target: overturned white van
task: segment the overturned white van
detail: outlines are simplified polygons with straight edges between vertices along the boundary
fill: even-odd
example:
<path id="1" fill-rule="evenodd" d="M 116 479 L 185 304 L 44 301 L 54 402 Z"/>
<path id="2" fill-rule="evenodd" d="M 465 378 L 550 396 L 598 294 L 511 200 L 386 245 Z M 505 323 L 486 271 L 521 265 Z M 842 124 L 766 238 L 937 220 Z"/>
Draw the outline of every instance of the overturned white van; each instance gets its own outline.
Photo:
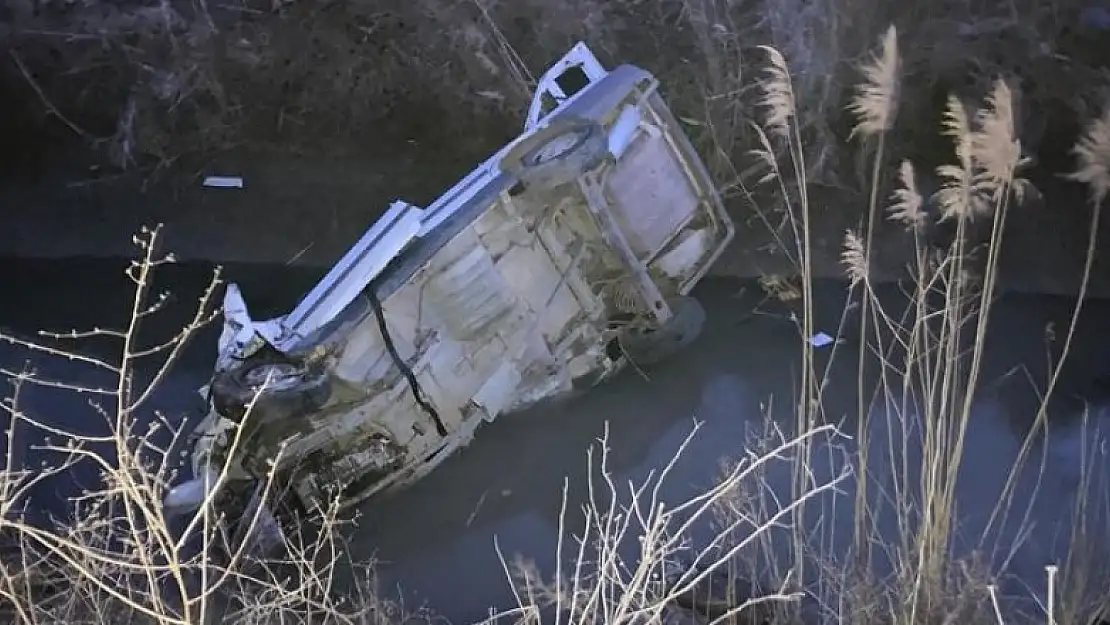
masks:
<path id="1" fill-rule="evenodd" d="M 306 508 L 336 497 L 347 506 L 381 491 L 413 483 L 470 440 L 481 423 L 534 402 L 600 383 L 630 362 L 652 364 L 693 342 L 701 329 L 705 312 L 688 294 L 731 241 L 735 229 L 701 160 L 659 94 L 655 77 L 628 64 L 607 72 L 584 44 L 578 44 L 542 77 L 522 135 L 487 160 L 427 208 L 397 201 L 288 315 L 265 321 L 252 320 L 235 285 L 227 287 L 219 355 L 212 383 L 204 388 L 211 412 L 197 430 L 192 454 L 196 480 L 173 491 L 169 503 L 180 508 L 198 504 L 203 482 L 219 475 L 244 506 L 261 481 L 279 482 Z"/>

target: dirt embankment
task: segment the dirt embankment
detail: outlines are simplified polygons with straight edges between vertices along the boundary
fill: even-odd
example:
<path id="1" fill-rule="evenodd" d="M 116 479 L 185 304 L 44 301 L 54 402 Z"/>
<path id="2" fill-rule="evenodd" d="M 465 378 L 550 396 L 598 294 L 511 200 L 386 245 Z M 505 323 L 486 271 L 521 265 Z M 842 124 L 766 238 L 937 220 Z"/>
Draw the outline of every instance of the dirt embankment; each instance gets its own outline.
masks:
<path id="1" fill-rule="evenodd" d="M 335 260 L 394 197 L 424 205 L 518 131 L 533 77 L 577 40 L 586 40 L 607 65 L 630 61 L 652 70 L 722 185 L 740 228 L 736 247 L 716 270 L 746 276 L 790 270 L 741 188 L 754 142 L 749 123 L 755 118 L 751 86 L 763 59 L 754 44 L 769 43 L 784 51 L 793 71 L 815 207 L 818 273 L 837 276 L 843 230 L 856 226 L 866 203 L 866 177 L 842 110 L 859 76 L 854 68 L 891 21 L 900 27 L 903 79 L 899 124 L 888 147 L 891 170 L 900 158 L 914 158 L 925 169 L 948 157 L 936 130 L 944 95 L 953 90 L 973 98 L 996 76 L 1008 77 L 1019 92 L 1023 139 L 1043 164 L 1034 181 L 1046 192 L 1044 206 L 1019 213 L 1007 233 L 1004 280 L 1008 288 L 1057 293 L 1075 292 L 1082 263 L 1089 214 L 1080 192 L 1052 177 L 1071 168 L 1066 155 L 1081 121 L 1095 114 L 1108 84 L 1103 33 L 1090 18 L 1091 1 L 1065 0 L 1047 8 L 1034 0 L 887 3 L 880 0 L 767 0 L 527 1 L 437 0 L 359 2 L 287 0 L 89 2 L 13 0 L 0 9 L 0 94 L 1 167 L 0 200 L 6 226 L 0 230 L 0 254 L 47 257 L 131 254 L 130 234 L 143 224 L 166 223 L 165 244 L 183 258 L 326 265 Z M 880 234 L 881 277 L 895 277 L 908 257 L 906 240 L 893 225 Z M 201 189 L 199 175 L 243 175 L 247 186 L 240 190 Z M 1098 265 L 1095 291 L 1110 296 L 1110 269 Z M 774 197 L 759 200 L 776 224 Z"/>

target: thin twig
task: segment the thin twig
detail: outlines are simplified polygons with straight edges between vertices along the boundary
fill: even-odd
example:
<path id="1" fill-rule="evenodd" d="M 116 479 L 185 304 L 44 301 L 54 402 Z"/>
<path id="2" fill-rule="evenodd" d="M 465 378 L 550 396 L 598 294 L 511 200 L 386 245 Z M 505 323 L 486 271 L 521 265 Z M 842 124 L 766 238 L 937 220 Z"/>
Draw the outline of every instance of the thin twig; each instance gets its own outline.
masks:
<path id="1" fill-rule="evenodd" d="M 60 111 L 47 97 L 41 88 L 31 75 L 28 69 L 19 56 L 15 51 L 10 51 L 10 55 L 23 76 L 27 83 L 37 95 L 41 102 L 48 112 L 56 117 L 76 134 L 87 140 L 92 141 L 97 140 L 92 135 L 70 120 L 64 115 Z"/>

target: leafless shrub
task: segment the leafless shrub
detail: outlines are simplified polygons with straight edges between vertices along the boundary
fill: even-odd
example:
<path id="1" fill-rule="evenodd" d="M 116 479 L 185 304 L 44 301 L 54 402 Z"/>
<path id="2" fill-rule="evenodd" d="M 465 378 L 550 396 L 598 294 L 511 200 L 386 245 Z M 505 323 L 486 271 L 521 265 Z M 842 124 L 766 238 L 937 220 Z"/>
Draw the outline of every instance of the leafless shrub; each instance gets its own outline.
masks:
<path id="1" fill-rule="evenodd" d="M 727 570 L 738 554 L 757 549 L 770 533 L 787 526 L 803 502 L 834 492 L 851 475 L 847 468 L 814 485 L 801 496 L 765 510 L 766 514 L 757 518 L 733 518 L 717 528 L 707 542 L 695 546 L 691 541 L 691 530 L 710 523 L 716 509 L 739 489 L 755 487 L 769 465 L 789 464 L 807 441 L 819 440 L 834 445 L 838 432 L 828 424 L 753 451 L 730 467 L 718 485 L 687 500 L 668 505 L 661 493 L 662 486 L 696 432 L 696 426 L 666 466 L 650 473 L 642 483 L 619 484 L 608 466 L 608 434 L 599 439 L 600 455 L 595 467 L 594 449 L 589 450 L 588 502 L 582 507 L 581 530 L 575 531 L 565 526 L 575 518 L 566 508 L 566 486 L 560 524 L 554 578 L 546 581 L 529 561 L 517 558 L 512 564 L 502 555 L 505 571 L 517 597 L 518 608 L 491 617 L 489 623 L 505 617 L 528 623 L 553 622 L 603 624 L 659 622 L 688 596 L 707 585 L 711 577 Z M 786 579 L 779 590 L 750 593 L 723 607 L 715 622 L 764 613 L 777 603 L 792 603 L 801 597 Z"/>
<path id="2" fill-rule="evenodd" d="M 271 474 L 263 485 L 263 503 L 239 522 L 241 540 L 227 535 L 220 498 L 230 478 L 227 466 L 222 467 L 197 512 L 176 520 L 162 503 L 177 479 L 177 460 L 186 434 L 180 421 L 151 411 L 146 405 L 194 333 L 211 319 L 210 303 L 220 281 L 218 270 L 199 300 L 194 316 L 179 332 L 161 344 L 144 345 L 137 329 L 163 309 L 168 294 L 151 293 L 154 271 L 174 259 L 157 251 L 158 230 L 145 230 L 134 240 L 142 254 L 126 271 L 135 285 L 131 316 L 125 328 L 43 334 L 40 342 L 0 334 L 2 342 L 34 352 L 40 357 L 66 359 L 110 374 L 112 386 L 94 387 L 39 376 L 31 370 L 2 372 L 13 382 L 14 392 L 3 405 L 8 419 L 6 468 L 0 472 L 0 535 L 8 539 L 0 556 L 0 604 L 15 623 L 182 623 L 346 623 L 389 622 L 400 617 L 389 602 L 379 599 L 365 583 L 354 597 L 338 597 L 332 588 L 334 575 L 346 552 L 337 502 L 306 520 L 312 528 L 286 528 L 277 558 L 255 552 L 253 536 L 261 536 L 264 506 L 277 507 L 277 482 Z M 102 419 L 107 427 L 104 435 L 91 435 L 26 412 L 20 394 L 33 385 L 91 397 L 87 419 Z M 68 501 L 70 515 L 43 526 L 23 513 L 36 486 L 81 464 L 96 470 L 98 483 Z M 34 430 L 48 434 L 47 443 L 34 447 L 59 459 L 33 471 L 17 465 L 16 430 Z M 117 340 L 120 351 L 114 360 L 53 344 L 85 338 Z M 143 367 L 154 358 L 153 375 Z M 236 429 L 233 445 L 242 444 Z"/>

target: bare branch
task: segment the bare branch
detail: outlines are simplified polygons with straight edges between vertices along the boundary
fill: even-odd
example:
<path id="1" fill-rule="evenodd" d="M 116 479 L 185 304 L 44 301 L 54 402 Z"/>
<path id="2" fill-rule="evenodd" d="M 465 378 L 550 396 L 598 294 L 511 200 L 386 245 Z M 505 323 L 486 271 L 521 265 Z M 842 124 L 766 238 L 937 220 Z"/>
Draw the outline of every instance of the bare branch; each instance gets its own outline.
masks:
<path id="1" fill-rule="evenodd" d="M 91 394 L 112 395 L 116 392 L 110 389 L 91 387 L 55 380 L 48 380 L 23 372 L 18 372 L 4 368 L 0 368 L 0 375 L 12 379 L 38 386 L 47 387 L 70 391 L 83 394 Z"/>
<path id="2" fill-rule="evenodd" d="M 8 50 L 9 53 L 17 67 L 27 83 L 36 94 L 48 113 L 52 114 L 71 130 L 76 134 L 89 141 L 95 141 L 94 137 L 70 120 L 58 110 L 56 106 L 49 100 L 36 81 L 32 77 L 30 72 L 18 54 L 13 50 Z"/>
<path id="3" fill-rule="evenodd" d="M 103 336 L 117 338 L 123 338 L 125 334 L 119 331 L 100 328 L 94 328 L 90 330 L 84 331 L 71 330 L 63 333 L 59 332 L 39 331 L 40 336 L 61 340 L 69 340 L 82 339 Z"/>
<path id="4" fill-rule="evenodd" d="M 8 343 L 15 346 L 25 348 L 37 352 L 73 361 L 81 362 L 95 366 L 109 371 L 113 373 L 117 373 L 121 370 L 115 366 L 110 364 L 103 360 L 46 346 L 35 342 L 17 338 L 6 334 L 0 333 L 0 342 Z"/>

